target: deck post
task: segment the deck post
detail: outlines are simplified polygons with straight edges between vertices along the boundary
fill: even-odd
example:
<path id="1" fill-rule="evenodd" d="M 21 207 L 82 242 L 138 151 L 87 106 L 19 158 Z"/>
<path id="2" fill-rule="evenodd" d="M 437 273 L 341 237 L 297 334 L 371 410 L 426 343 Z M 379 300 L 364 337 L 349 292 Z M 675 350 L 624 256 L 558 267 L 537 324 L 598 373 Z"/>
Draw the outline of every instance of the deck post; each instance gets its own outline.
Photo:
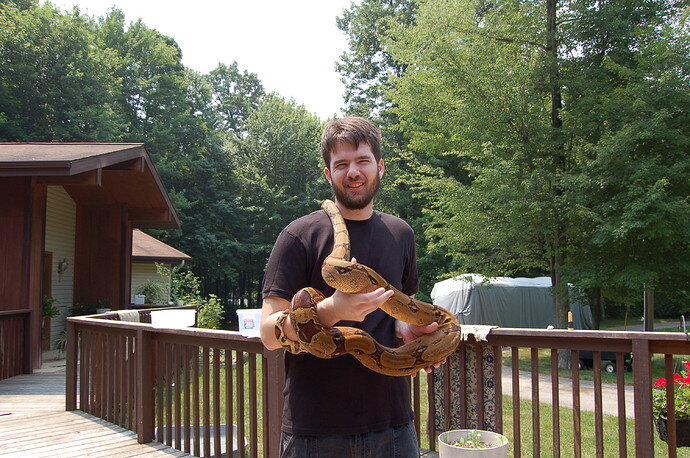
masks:
<path id="1" fill-rule="evenodd" d="M 139 443 L 148 443 L 154 440 L 154 407 L 155 403 L 154 398 L 154 363 L 153 342 L 152 333 L 142 329 L 138 329 L 136 337 L 136 372 L 137 376 L 135 392 L 136 396 L 136 426 L 137 438 Z"/>
<path id="2" fill-rule="evenodd" d="M 263 355 L 266 360 L 266 372 L 263 378 L 265 398 L 264 399 L 264 448 L 264 456 L 271 458 L 278 458 L 281 432 L 281 427 L 283 407 L 283 390 L 285 382 L 284 365 L 284 350 L 281 349 L 270 351 L 264 349 Z"/>
<path id="3" fill-rule="evenodd" d="M 635 452 L 636 456 L 654 457 L 654 444 L 652 414 L 651 407 L 652 403 L 651 394 L 651 363 L 650 344 L 648 339 L 632 339 L 633 365 L 633 377 L 635 389 L 634 394 L 635 430 Z"/>
<path id="4" fill-rule="evenodd" d="M 76 328 L 73 322 L 67 320 L 66 327 L 66 333 L 67 337 L 66 344 L 66 408 L 67 411 L 74 411 L 77 407 L 76 399 L 77 387 L 77 375 L 78 353 L 78 345 Z"/>

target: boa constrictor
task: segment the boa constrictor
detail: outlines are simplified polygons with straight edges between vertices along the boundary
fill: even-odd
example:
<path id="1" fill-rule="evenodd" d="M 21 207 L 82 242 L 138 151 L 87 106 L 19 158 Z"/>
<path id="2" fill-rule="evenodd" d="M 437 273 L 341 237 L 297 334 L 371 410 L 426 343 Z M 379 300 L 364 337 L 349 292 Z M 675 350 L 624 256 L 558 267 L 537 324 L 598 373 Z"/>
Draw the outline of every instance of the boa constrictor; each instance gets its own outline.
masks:
<path id="1" fill-rule="evenodd" d="M 422 336 L 397 348 L 391 348 L 381 345 L 367 333 L 357 328 L 340 326 L 328 327 L 320 323 L 316 311 L 316 305 L 325 298 L 320 292 L 312 288 L 305 288 L 297 292 L 291 301 L 290 314 L 291 322 L 298 337 L 301 347 L 317 357 L 331 358 L 346 354 L 352 354 L 364 365 L 370 369 L 386 375 L 399 376 L 409 375 L 440 361 L 455 350 L 460 340 L 460 326 L 455 316 L 442 308 L 411 298 L 395 288 L 372 269 L 359 263 L 350 262 L 350 239 L 345 223 L 336 205 L 328 199 L 321 205 L 330 218 L 334 232 L 334 248 L 322 265 L 322 276 L 329 286 L 346 293 L 367 293 L 382 287 L 395 293 L 380 307 L 388 314 L 407 323 L 423 326 L 436 322 L 440 325 L 434 332 Z"/>

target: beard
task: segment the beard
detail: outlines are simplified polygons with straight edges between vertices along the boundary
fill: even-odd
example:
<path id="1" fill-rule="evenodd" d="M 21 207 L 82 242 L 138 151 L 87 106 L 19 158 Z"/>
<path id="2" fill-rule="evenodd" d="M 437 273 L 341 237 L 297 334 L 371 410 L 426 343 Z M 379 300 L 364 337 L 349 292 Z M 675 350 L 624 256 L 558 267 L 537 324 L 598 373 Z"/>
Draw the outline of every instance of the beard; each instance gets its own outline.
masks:
<path id="1" fill-rule="evenodd" d="M 365 183 L 365 191 L 354 195 L 348 192 L 347 185 L 343 188 L 339 187 L 332 183 L 331 182 L 331 187 L 337 202 L 341 204 L 346 208 L 353 210 L 359 210 L 364 208 L 370 204 L 379 191 L 380 185 L 380 179 L 377 173 L 372 183 Z"/>

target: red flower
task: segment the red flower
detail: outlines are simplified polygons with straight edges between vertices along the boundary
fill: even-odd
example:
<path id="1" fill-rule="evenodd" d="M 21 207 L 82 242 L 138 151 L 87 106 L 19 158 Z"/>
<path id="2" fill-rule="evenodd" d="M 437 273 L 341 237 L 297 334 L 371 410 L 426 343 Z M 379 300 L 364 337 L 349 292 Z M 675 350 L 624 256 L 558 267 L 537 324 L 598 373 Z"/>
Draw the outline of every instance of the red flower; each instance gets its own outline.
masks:
<path id="1" fill-rule="evenodd" d="M 690 371 L 690 362 L 684 362 L 684 366 L 686 370 Z"/>
<path id="2" fill-rule="evenodd" d="M 663 387 L 667 386 L 667 380 L 664 378 L 660 378 L 656 380 L 654 384 L 655 387 Z"/>

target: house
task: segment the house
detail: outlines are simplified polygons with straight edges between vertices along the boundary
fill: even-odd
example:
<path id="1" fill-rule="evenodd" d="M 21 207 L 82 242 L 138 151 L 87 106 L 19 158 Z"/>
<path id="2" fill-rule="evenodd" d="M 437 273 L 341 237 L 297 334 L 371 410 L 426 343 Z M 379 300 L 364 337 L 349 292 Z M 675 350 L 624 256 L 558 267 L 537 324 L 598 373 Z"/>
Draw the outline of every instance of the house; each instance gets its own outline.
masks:
<path id="1" fill-rule="evenodd" d="M 134 296 L 137 288 L 146 282 L 153 281 L 164 285 L 165 289 L 165 295 L 163 303 L 170 301 L 170 286 L 171 278 L 163 276 L 159 273 L 156 264 L 162 264 L 169 269 L 189 262 L 193 259 L 184 253 L 145 233 L 134 228 L 132 237 L 131 280 L 130 297 L 131 303 L 134 303 Z"/>
<path id="2" fill-rule="evenodd" d="M 137 143 L 0 143 L 0 251 L 0 379 L 31 371 L 41 365 L 42 296 L 49 295 L 57 299 L 61 314 L 53 320 L 52 326 L 62 327 L 68 310 L 74 304 L 106 304 L 114 310 L 127 307 L 130 302 L 132 228 L 178 228 L 180 222 L 158 174 L 143 144 Z"/>

